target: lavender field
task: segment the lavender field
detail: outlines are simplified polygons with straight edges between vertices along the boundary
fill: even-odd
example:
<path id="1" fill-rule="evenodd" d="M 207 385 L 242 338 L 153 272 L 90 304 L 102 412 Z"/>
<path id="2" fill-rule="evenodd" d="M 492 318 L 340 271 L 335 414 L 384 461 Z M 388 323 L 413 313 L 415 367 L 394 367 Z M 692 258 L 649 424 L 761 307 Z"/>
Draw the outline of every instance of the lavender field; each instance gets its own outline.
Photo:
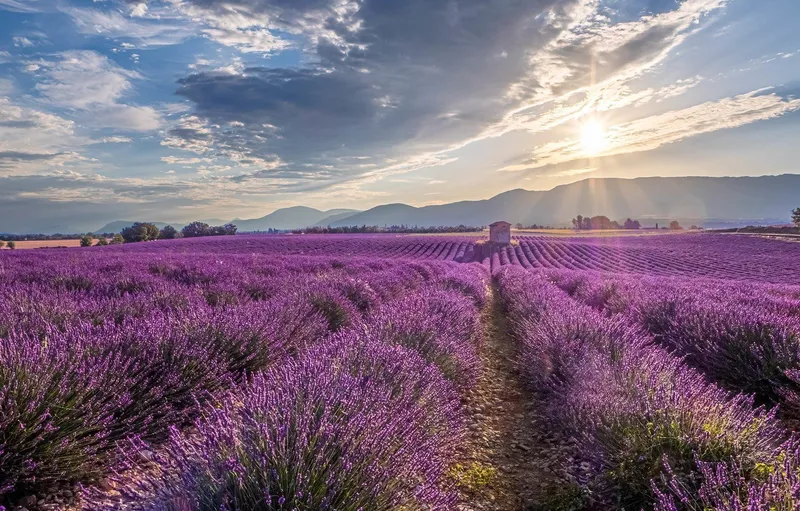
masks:
<path id="1" fill-rule="evenodd" d="M 687 234 L 662 236 L 556 238 L 524 236 L 501 248 L 467 237 L 362 235 L 248 236 L 185 239 L 104 247 L 5 252 L 0 254 L 0 509 L 167 510 L 447 510 L 452 509 L 607 510 L 794 510 L 800 504 L 800 306 L 800 244 L 742 236 Z"/>

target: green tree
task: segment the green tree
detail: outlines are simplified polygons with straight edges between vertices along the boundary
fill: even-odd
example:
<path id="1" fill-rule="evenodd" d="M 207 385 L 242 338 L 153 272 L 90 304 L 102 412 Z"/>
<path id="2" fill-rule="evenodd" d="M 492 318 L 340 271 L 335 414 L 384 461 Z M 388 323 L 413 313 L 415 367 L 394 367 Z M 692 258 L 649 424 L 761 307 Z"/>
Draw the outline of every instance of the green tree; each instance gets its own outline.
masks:
<path id="1" fill-rule="evenodd" d="M 6 242 L 8 249 L 12 249 L 12 250 L 16 248 L 16 245 L 14 241 L 10 241 Z"/>
<path id="2" fill-rule="evenodd" d="M 641 226 L 639 221 L 637 220 L 633 220 L 629 218 L 627 218 L 624 223 L 624 229 L 640 229 Z"/>
<path id="3" fill-rule="evenodd" d="M 181 232 L 182 232 L 183 237 L 189 238 L 207 236 L 212 234 L 212 230 L 209 224 L 204 223 L 200 222 L 192 222 L 183 228 Z"/>
<path id="4" fill-rule="evenodd" d="M 125 243 L 125 240 L 121 234 L 114 234 L 110 243 L 110 244 L 115 245 L 121 245 Z"/>
<path id="5" fill-rule="evenodd" d="M 602 215 L 599 215 L 588 219 L 591 230 L 605 230 L 612 229 L 613 227 L 611 220 L 607 217 Z"/>
<path id="6" fill-rule="evenodd" d="M 796 226 L 800 228 L 800 207 L 792 211 L 792 221 L 795 225 Z"/>
<path id="7" fill-rule="evenodd" d="M 98 239 L 98 241 L 95 246 L 105 246 L 109 245 L 109 243 L 105 236 L 103 235 L 101 235 Z"/>
<path id="8" fill-rule="evenodd" d="M 181 237 L 181 233 L 172 226 L 171 225 L 167 225 L 160 231 L 159 235 L 159 239 L 175 239 Z"/>
<path id="9" fill-rule="evenodd" d="M 93 237 L 88 234 L 83 236 L 80 239 L 80 246 L 83 247 L 91 247 L 93 243 Z"/>
<path id="10" fill-rule="evenodd" d="M 153 223 L 137 222 L 132 225 L 123 229 L 120 234 L 126 243 L 143 242 L 154 240 L 158 238 L 160 231 Z"/>
<path id="11" fill-rule="evenodd" d="M 2 240 L 0 240 L 0 249 L 4 248 L 2 247 L 5 246 L 5 242 Z"/>
<path id="12" fill-rule="evenodd" d="M 669 229 L 672 230 L 682 230 L 682 228 L 680 225 L 678 221 L 671 221 L 669 224 Z"/>

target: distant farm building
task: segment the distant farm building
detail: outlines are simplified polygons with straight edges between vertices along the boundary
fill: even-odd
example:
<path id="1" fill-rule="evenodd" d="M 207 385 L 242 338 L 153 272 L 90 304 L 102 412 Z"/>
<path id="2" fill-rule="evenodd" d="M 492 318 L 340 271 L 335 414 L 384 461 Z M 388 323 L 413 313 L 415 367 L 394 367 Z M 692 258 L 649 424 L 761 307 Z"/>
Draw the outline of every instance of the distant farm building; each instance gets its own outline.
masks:
<path id="1" fill-rule="evenodd" d="M 511 240 L 511 224 L 508 222 L 502 221 L 498 221 L 490 224 L 489 242 L 493 243 L 500 244 L 510 244 Z"/>

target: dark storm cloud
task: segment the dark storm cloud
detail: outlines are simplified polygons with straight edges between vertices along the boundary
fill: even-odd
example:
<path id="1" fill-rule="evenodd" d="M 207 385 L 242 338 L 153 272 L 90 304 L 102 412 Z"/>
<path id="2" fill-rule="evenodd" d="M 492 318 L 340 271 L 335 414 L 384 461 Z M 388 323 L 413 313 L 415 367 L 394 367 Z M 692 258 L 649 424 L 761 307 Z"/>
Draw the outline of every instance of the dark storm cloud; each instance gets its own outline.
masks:
<path id="1" fill-rule="evenodd" d="M 245 130 L 213 134 L 217 142 L 255 156 L 276 153 L 287 162 L 329 162 L 332 157 L 369 153 L 387 158 L 401 156 L 408 152 L 460 141 L 499 119 L 514 102 L 504 98 L 506 87 L 525 76 L 529 49 L 541 46 L 552 37 L 536 17 L 553 5 L 554 1 L 501 1 L 467 0 L 444 2 L 415 1 L 391 2 L 368 0 L 349 16 L 334 16 L 330 2 L 223 2 L 193 1 L 192 5 L 209 10 L 209 16 L 222 15 L 235 5 L 250 13 L 263 13 L 287 25 L 302 25 L 313 12 L 323 12 L 321 26 L 315 29 L 314 65 L 300 69 L 258 67 L 244 70 L 241 74 L 198 73 L 181 80 L 178 94 L 193 101 L 198 115 L 219 126 L 235 121 L 245 123 Z M 275 133 L 264 132 L 264 123 L 276 127 Z"/>
<path id="2" fill-rule="evenodd" d="M 445 1 L 413 0 L 398 2 L 371 0 L 347 4 L 339 0 L 230 0 L 226 1 L 186 0 L 193 12 L 222 27 L 233 13 L 251 18 L 254 24 L 265 23 L 301 32 L 314 45 L 307 49 L 316 59 L 302 69 L 251 67 L 237 74 L 203 71 L 180 80 L 178 94 L 194 102 L 196 114 L 213 126 L 243 123 L 238 129 L 212 129 L 203 133 L 177 128 L 169 133 L 172 138 L 191 142 L 198 137 L 214 137 L 209 146 L 225 154 L 236 150 L 247 158 L 274 161 L 276 156 L 289 165 L 316 165 L 339 177 L 364 173 L 364 166 L 342 164 L 340 159 L 365 154 L 380 164 L 447 147 L 473 137 L 534 96 L 546 92 L 559 95 L 652 59 L 680 32 L 684 19 L 652 24 L 631 37 L 627 29 L 615 34 L 608 24 L 597 23 L 565 40 L 556 40 L 578 1 L 542 0 L 455 0 Z M 669 9 L 664 1 L 638 1 L 639 13 L 660 13 Z M 565 71 L 568 79 L 549 84 L 547 75 Z M 240 178 L 274 177 L 276 170 L 266 170 Z M 549 42 L 547 59 L 540 59 L 540 52 Z M 606 5 L 600 10 L 616 13 Z"/>

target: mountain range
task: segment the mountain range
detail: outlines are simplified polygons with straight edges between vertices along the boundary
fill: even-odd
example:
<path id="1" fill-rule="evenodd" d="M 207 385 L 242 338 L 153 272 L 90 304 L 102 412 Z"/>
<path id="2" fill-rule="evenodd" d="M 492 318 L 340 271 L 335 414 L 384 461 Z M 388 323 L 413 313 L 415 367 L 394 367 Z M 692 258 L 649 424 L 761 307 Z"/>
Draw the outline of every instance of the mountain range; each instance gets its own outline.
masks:
<path id="1" fill-rule="evenodd" d="M 321 211 L 317 209 L 303 206 L 297 206 L 277 210 L 261 218 L 246 220 L 236 219 L 232 221 L 241 232 L 260 231 L 268 230 L 269 228 L 283 230 L 298 229 L 318 225 L 327 225 L 343 219 L 360 211 L 349 209 L 334 209 L 326 211 Z"/>
<path id="2" fill-rule="evenodd" d="M 594 178 L 559 186 L 547 191 L 511 190 L 487 199 L 417 207 L 404 204 L 381 205 L 364 211 L 345 209 L 320 210 L 301 206 L 279 209 L 261 218 L 233 220 L 241 232 L 295 229 L 314 226 L 390 225 L 429 226 L 465 225 L 480 226 L 502 219 L 513 223 L 565 226 L 578 214 L 585 216 L 604 215 L 614 220 L 629 218 L 639 219 L 645 225 L 672 220 L 708 227 L 729 227 L 756 224 L 788 223 L 791 209 L 800 207 L 800 174 L 785 174 L 777 176 L 739 177 L 654 177 L 629 179 L 613 178 Z M 113 222 L 94 232 L 116 232 L 132 222 Z M 218 220 L 206 222 L 217 226 L 227 222 Z M 183 225 L 173 224 L 177 229 Z"/>
<path id="3" fill-rule="evenodd" d="M 547 191 L 510 190 L 488 199 L 418 207 L 401 204 L 384 205 L 332 222 L 330 226 L 363 225 L 405 225 L 428 226 L 465 224 L 475 226 L 486 225 L 497 220 L 504 220 L 514 223 L 561 226 L 570 224 L 572 218 L 579 214 L 586 216 L 604 215 L 614 220 L 629 218 L 643 220 L 647 225 L 672 219 L 709 227 L 788 222 L 791 209 L 800 206 L 800 175 L 787 174 L 778 176 L 740 177 L 686 177 L 664 178 L 658 177 L 627 179 L 613 178 L 588 179 L 556 187 Z"/>

